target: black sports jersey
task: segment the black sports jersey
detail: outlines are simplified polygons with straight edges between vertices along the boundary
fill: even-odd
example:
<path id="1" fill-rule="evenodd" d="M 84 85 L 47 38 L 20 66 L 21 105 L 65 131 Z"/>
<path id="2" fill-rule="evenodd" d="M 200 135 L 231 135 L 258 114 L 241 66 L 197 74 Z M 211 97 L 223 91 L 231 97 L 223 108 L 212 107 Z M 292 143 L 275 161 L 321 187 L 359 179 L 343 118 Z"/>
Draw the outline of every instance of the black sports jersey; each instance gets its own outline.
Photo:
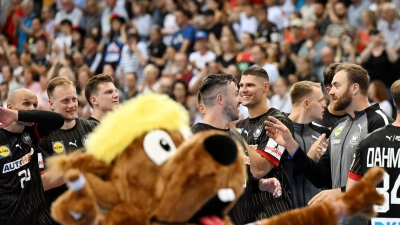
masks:
<path id="1" fill-rule="evenodd" d="M 323 126 L 328 128 L 328 129 L 332 130 L 334 124 L 341 119 L 346 116 L 348 115 L 346 114 L 338 116 L 330 113 L 328 109 L 328 107 L 326 107 L 324 111 L 323 117 L 322 120 L 315 120 L 315 122 Z"/>
<path id="2" fill-rule="evenodd" d="M 94 121 L 98 123 L 100 123 L 100 121 L 91 116 L 87 118 L 87 120 Z"/>
<path id="3" fill-rule="evenodd" d="M 269 120 L 267 116 L 274 116 L 287 126 L 293 134 L 293 127 L 289 119 L 277 109 L 270 108 L 266 113 L 258 117 L 252 119 L 248 118 L 237 123 L 237 130 L 247 142 L 250 145 L 257 145 L 257 152 L 276 166 L 264 177 L 269 178 L 274 177 L 280 181 L 282 189 L 282 196 L 279 198 L 274 198 L 272 194 L 268 192 L 262 192 L 252 193 L 248 201 L 247 206 L 252 213 L 256 220 L 270 217 L 292 209 L 292 203 L 290 199 L 290 183 L 288 177 L 292 177 L 291 174 L 292 169 L 291 165 L 287 159 L 287 153 L 283 147 L 277 144 L 274 140 L 269 138 L 266 134 L 264 121 Z"/>
<path id="4" fill-rule="evenodd" d="M 358 181 L 366 172 L 370 168 L 376 166 L 383 167 L 386 171 L 383 182 L 377 186 L 377 191 L 385 196 L 385 203 L 381 206 L 376 206 L 375 209 L 378 213 L 377 217 L 371 219 L 373 225 L 384 224 L 400 224 L 400 157 L 400 128 L 392 125 L 387 125 L 387 126 L 376 130 L 368 135 L 358 146 L 355 155 L 348 177 Z"/>
<path id="5" fill-rule="evenodd" d="M 69 153 L 80 148 L 84 147 L 86 142 L 87 136 L 95 127 L 98 123 L 94 121 L 77 118 L 75 126 L 71 129 L 65 130 L 60 129 L 54 132 L 45 140 L 39 141 L 38 147 L 44 155 L 44 160 L 48 157 L 53 155 Z M 67 190 L 66 185 L 62 185 L 58 187 L 45 191 L 48 203 L 48 209 L 50 209 L 51 203 L 59 197 L 63 193 Z M 44 167 L 41 171 L 44 172 Z"/>
<path id="6" fill-rule="evenodd" d="M 244 185 L 245 189 L 243 194 L 238 200 L 234 207 L 230 210 L 229 215 L 234 224 L 243 224 L 253 222 L 259 219 L 258 215 L 254 212 L 253 212 L 251 207 L 248 206 L 252 204 L 251 199 L 258 201 L 258 198 L 251 198 L 252 194 L 261 192 L 259 189 L 259 179 L 254 178 L 251 173 L 249 165 L 246 165 L 247 169 L 247 175 L 249 179 L 246 181 L 244 181 Z M 230 136 L 239 142 L 243 146 L 244 152 L 248 157 L 248 153 L 243 139 L 239 133 L 232 129 L 219 129 L 204 123 L 197 123 L 191 128 L 193 133 L 195 133 L 207 130 L 217 130 L 225 132 Z"/>
<path id="7" fill-rule="evenodd" d="M 0 129 L 0 165 L 1 169 L 0 180 L 0 225 L 50 224 L 50 215 L 48 210 L 44 207 L 45 199 L 39 168 L 43 165 L 42 155 L 37 149 L 38 140 L 45 137 L 52 131 L 57 129 L 63 125 L 63 119 L 61 115 L 51 112 L 45 112 L 33 110 L 31 111 L 18 111 L 18 115 L 19 121 L 32 122 L 37 122 L 33 127 L 26 126 L 21 133 L 13 133 L 4 129 Z M 47 120 L 47 124 L 42 122 Z"/>

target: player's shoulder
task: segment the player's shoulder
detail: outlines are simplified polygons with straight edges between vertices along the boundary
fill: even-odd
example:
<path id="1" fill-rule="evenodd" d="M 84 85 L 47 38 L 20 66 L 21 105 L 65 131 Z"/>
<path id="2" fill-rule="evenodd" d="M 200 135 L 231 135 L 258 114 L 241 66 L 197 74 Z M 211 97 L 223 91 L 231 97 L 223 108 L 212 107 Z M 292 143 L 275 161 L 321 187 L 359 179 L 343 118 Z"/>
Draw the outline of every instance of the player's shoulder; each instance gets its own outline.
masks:
<path id="1" fill-rule="evenodd" d="M 388 140 L 384 138 L 386 137 L 384 136 L 389 135 L 393 133 L 388 130 L 388 126 L 384 126 L 384 127 L 379 128 L 367 134 L 362 141 L 363 144 L 372 145 L 380 142 L 383 140 Z"/>
<path id="2" fill-rule="evenodd" d="M 92 127 L 92 128 L 96 127 L 99 123 L 93 120 L 81 119 L 83 118 L 77 118 L 77 120 L 76 120 L 78 124 L 80 124 Z"/>
<path id="3" fill-rule="evenodd" d="M 380 110 L 379 104 L 375 104 L 365 109 L 365 111 L 367 115 L 368 122 L 381 121 L 383 121 L 386 125 L 392 123 L 394 120 L 381 109 Z"/>
<path id="4" fill-rule="evenodd" d="M 331 132 L 332 131 L 328 128 L 316 122 L 312 121 L 310 124 L 310 128 L 315 131 L 321 134 L 325 133 L 327 137 L 328 136 L 329 136 Z"/>

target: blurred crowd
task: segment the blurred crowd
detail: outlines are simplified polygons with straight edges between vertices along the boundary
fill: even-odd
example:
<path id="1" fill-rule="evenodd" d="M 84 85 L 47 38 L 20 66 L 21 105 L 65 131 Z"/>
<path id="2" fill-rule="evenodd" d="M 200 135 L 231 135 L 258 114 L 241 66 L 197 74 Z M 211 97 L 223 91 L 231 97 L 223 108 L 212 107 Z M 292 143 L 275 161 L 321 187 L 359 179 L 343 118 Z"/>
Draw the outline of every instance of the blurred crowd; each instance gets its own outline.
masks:
<path id="1" fill-rule="evenodd" d="M 49 80 L 57 76 L 65 76 L 75 82 L 79 96 L 79 117 L 86 118 L 93 112 L 84 96 L 83 88 L 88 79 L 98 74 L 111 75 L 118 90 L 121 103 L 142 93 L 159 92 L 167 94 L 187 108 L 191 116 L 191 124 L 201 120 L 201 115 L 198 111 L 196 94 L 201 81 L 210 74 L 228 73 L 240 80 L 240 72 L 253 65 L 262 66 L 269 74 L 271 89 L 268 98 L 270 106 L 287 113 L 292 111 L 288 92 L 292 84 L 305 80 L 322 82 L 324 69 L 333 62 L 348 62 L 362 65 L 368 72 L 372 81 L 369 92 L 370 100 L 379 104 L 389 115 L 393 115 L 388 89 L 394 81 L 400 78 L 400 0 L 324 0 L 145 0 L 1 0 L 0 5 L 0 87 L 2 108 L 6 105 L 7 97 L 10 92 L 22 87 L 32 90 L 39 98 L 39 109 L 50 110 L 46 88 Z M 241 116 L 246 118 L 246 111 L 242 108 Z"/>

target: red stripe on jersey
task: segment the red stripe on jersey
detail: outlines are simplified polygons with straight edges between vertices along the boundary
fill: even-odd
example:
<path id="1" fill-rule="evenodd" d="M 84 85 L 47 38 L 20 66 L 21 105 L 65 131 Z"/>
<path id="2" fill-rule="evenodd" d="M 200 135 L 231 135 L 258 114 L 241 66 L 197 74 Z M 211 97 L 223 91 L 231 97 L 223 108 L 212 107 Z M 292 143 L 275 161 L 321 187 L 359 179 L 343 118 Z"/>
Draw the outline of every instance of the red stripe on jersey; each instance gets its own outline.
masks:
<path id="1" fill-rule="evenodd" d="M 278 167 L 279 165 L 279 161 L 277 159 L 270 155 L 266 153 L 262 150 L 256 150 L 259 154 L 265 158 L 273 164 L 274 164 L 275 167 Z"/>
<path id="2" fill-rule="evenodd" d="M 34 124 L 34 130 L 36 137 L 40 140 L 44 140 L 45 138 L 46 137 L 41 137 L 38 130 L 38 124 Z"/>
<path id="3" fill-rule="evenodd" d="M 356 181 L 359 181 L 362 177 L 362 176 L 351 171 L 349 171 L 348 176 L 350 178 Z"/>

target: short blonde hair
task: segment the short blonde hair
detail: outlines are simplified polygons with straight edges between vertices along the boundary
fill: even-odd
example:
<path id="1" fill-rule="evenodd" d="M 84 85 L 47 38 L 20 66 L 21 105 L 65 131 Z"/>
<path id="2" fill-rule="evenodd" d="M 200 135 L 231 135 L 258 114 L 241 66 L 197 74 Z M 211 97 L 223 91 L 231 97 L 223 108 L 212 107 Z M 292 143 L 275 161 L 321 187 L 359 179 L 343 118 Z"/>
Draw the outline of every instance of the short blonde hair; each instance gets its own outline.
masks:
<path id="1" fill-rule="evenodd" d="M 144 68 L 143 73 L 145 77 L 147 73 L 151 70 L 155 70 L 159 76 L 160 71 L 159 68 L 152 64 L 149 64 Z"/>
<path id="2" fill-rule="evenodd" d="M 316 87 L 321 89 L 321 84 L 319 83 L 308 81 L 300 81 L 302 82 L 298 82 L 293 85 L 290 90 L 290 97 L 292 105 L 300 103 L 301 100 L 306 96 L 312 93 L 313 92 L 313 88 Z"/>
<path id="3" fill-rule="evenodd" d="M 47 92 L 49 99 L 52 99 L 54 91 L 56 87 L 61 86 L 65 87 L 67 86 L 71 86 L 75 88 L 76 86 L 74 82 L 73 82 L 69 79 L 63 76 L 59 76 L 50 80 L 47 86 Z"/>

